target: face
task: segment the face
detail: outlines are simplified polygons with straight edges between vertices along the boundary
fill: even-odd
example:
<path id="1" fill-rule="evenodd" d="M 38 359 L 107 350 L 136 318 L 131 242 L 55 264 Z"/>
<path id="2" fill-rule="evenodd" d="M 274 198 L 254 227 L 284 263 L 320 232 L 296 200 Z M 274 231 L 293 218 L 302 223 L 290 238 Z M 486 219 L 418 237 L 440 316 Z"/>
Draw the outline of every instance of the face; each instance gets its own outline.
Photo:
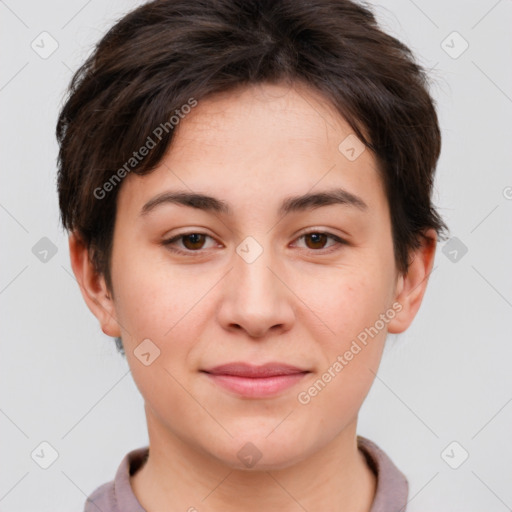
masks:
<path id="1" fill-rule="evenodd" d="M 179 124 L 170 150 L 157 169 L 143 177 L 132 174 L 126 177 L 119 192 L 111 263 L 113 290 L 111 317 L 116 327 L 103 327 L 111 335 L 121 334 L 134 380 L 145 400 L 151 435 L 178 440 L 233 467 L 243 467 L 237 452 L 250 441 L 263 456 L 259 467 L 284 468 L 319 451 L 353 422 L 377 372 L 387 332 L 398 328 L 402 279 L 397 273 L 394 261 L 389 209 L 375 159 L 368 149 L 362 151 L 348 124 L 313 91 L 300 86 L 258 85 L 201 101 Z M 256 366 L 273 363 L 295 367 L 294 374 L 262 379 L 215 375 L 206 371 L 230 363 L 245 363 Z M 203 194 L 217 199 L 187 204 L 163 195 L 177 192 Z M 338 200 L 290 201 L 291 197 L 334 192 Z"/>

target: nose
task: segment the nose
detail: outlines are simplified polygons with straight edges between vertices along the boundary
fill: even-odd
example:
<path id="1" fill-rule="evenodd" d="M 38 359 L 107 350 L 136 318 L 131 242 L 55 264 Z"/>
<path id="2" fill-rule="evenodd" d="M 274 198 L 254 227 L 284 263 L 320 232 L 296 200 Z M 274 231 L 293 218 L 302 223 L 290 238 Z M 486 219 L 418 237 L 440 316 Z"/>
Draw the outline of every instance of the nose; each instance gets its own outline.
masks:
<path id="1" fill-rule="evenodd" d="M 283 266 L 271 255 L 271 251 L 266 249 L 253 262 L 237 254 L 233 254 L 233 268 L 226 276 L 224 280 L 220 307 L 218 311 L 218 320 L 224 329 L 231 331 L 243 330 L 250 338 L 263 338 L 270 332 L 284 332 L 290 329 L 295 317 L 293 306 L 293 292 L 289 289 Z"/>

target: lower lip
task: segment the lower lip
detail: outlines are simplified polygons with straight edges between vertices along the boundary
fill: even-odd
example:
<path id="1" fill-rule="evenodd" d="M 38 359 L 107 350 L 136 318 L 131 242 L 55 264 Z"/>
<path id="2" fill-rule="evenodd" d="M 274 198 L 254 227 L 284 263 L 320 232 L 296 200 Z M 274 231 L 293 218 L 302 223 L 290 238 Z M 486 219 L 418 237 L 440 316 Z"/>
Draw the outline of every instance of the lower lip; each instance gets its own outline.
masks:
<path id="1" fill-rule="evenodd" d="M 206 375 L 223 388 L 242 396 L 252 398 L 263 398 L 275 395 L 295 385 L 308 373 L 306 372 L 291 374 L 260 378 L 252 378 L 228 375 L 220 374 L 214 374 L 206 373 Z"/>

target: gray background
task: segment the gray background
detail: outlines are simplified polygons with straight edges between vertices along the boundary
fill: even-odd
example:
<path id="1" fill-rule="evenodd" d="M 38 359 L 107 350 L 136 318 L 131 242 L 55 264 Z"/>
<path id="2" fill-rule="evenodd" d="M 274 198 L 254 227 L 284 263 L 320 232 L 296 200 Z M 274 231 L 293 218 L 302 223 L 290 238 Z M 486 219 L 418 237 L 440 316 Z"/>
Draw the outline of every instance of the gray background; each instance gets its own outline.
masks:
<path id="1" fill-rule="evenodd" d="M 432 93 L 438 104 L 443 140 L 434 200 L 456 239 L 440 245 L 424 302 L 411 328 L 400 336 L 390 336 L 376 381 L 361 411 L 358 432 L 379 444 L 407 476 L 411 487 L 408 511 L 504 511 L 512 508 L 512 379 L 511 364 L 512 250 L 510 230 L 512 211 L 512 127 L 511 0 L 453 1 L 395 0 L 371 2 L 383 27 L 412 48 L 421 64 L 431 69 Z M 66 234 L 60 229 L 55 185 L 57 145 L 54 134 L 57 113 L 66 87 L 74 71 L 113 22 L 140 2 L 123 0 L 18 1 L 0 1 L 0 110 L 1 177 L 0 212 L 3 246 L 0 270 L 1 344 L 0 373 L 2 381 L 0 403 L 1 459 L 0 510 L 12 512 L 81 510 L 86 497 L 99 485 L 112 479 L 124 454 L 148 443 L 142 401 L 127 366 L 84 303 L 70 268 Z M 51 462 L 51 449 L 40 444 L 47 441 L 59 455 L 49 468 L 39 467 Z M 51 55 L 39 55 L 56 43 L 42 33 L 46 30 L 59 46 Z M 50 240 L 57 252 L 43 253 Z"/>

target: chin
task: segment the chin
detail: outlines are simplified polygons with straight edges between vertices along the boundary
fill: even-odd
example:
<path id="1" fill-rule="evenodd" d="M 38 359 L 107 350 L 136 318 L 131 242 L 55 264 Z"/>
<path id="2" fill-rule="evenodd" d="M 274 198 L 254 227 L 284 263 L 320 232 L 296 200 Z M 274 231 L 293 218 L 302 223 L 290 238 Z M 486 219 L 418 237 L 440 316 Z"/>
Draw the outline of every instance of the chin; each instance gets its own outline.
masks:
<path id="1" fill-rule="evenodd" d="M 260 431 L 251 433 L 246 431 L 230 440 L 228 445 L 218 453 L 212 453 L 220 462 L 233 469 L 251 471 L 275 471 L 285 469 L 298 463 L 310 455 L 311 450 L 307 449 L 307 441 L 299 433 L 295 436 L 284 431 L 278 433 L 277 430 L 269 435 L 276 426 L 269 429 L 264 429 L 264 433 Z"/>
<path id="2" fill-rule="evenodd" d="M 232 456 L 227 459 L 221 459 L 222 463 L 234 470 L 239 470 L 251 472 L 270 471 L 277 471 L 286 469 L 298 463 L 304 458 L 304 454 L 299 446 L 294 452 L 281 452 L 279 453 L 271 452 L 265 449 L 255 452 L 255 462 L 248 460 L 249 452 L 254 449 L 249 449 L 245 446 L 246 453 L 243 454 L 242 458 L 247 460 L 242 462 L 238 457 L 238 452 L 234 459 Z"/>

